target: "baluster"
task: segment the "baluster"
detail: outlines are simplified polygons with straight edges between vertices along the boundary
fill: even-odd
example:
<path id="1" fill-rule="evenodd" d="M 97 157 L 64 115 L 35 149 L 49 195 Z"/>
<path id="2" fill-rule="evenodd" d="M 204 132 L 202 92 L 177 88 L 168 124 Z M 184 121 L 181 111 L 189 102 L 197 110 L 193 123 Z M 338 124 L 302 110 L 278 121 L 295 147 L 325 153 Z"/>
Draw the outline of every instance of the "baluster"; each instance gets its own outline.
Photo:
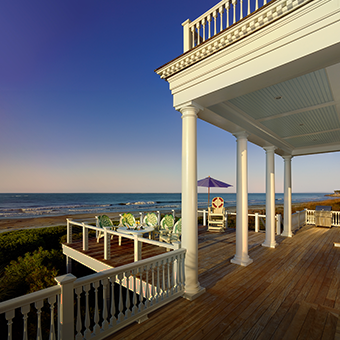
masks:
<path id="1" fill-rule="evenodd" d="M 28 315 L 27 315 L 30 310 L 30 305 L 26 305 L 26 306 L 21 307 L 21 312 L 23 315 L 23 340 L 28 340 L 27 327 L 27 321 Z"/>
<path id="2" fill-rule="evenodd" d="M 222 5 L 219 9 L 220 17 L 220 32 L 223 31 L 223 16 L 224 8 Z"/>
<path id="3" fill-rule="evenodd" d="M 228 1 L 226 5 L 226 17 L 227 15 L 226 23 L 226 27 L 227 29 L 230 25 L 229 11 L 230 9 L 230 2 Z"/>
<path id="4" fill-rule="evenodd" d="M 11 311 L 5 313 L 5 315 L 7 322 L 8 336 L 8 340 L 12 340 L 12 327 L 13 321 L 12 321 L 15 315 L 15 310 L 11 310 Z"/>
<path id="5" fill-rule="evenodd" d="M 240 0 L 240 20 L 243 19 L 243 0 Z"/>
<path id="6" fill-rule="evenodd" d="M 160 288 L 160 282 L 159 267 L 160 265 L 158 261 L 157 263 L 157 295 L 156 299 L 157 303 L 159 302 Z"/>
<path id="7" fill-rule="evenodd" d="M 49 340 L 56 340 L 55 328 L 54 319 L 54 305 L 56 301 L 56 296 L 48 298 L 48 302 L 50 305 L 50 329 Z"/>
<path id="8" fill-rule="evenodd" d="M 208 24 L 208 38 L 211 38 L 211 14 L 209 14 L 207 18 Z"/>
<path id="9" fill-rule="evenodd" d="M 93 333 L 94 335 L 98 335 L 100 331 L 100 327 L 98 323 L 99 322 L 99 318 L 98 301 L 98 293 L 99 281 L 95 281 L 97 282 L 92 283 L 93 289 L 94 287 L 95 299 L 95 305 L 94 322 Z"/>
<path id="10" fill-rule="evenodd" d="M 150 303 L 149 298 L 149 282 L 148 284 L 149 278 L 149 267 L 148 265 L 144 268 L 146 269 L 146 273 L 145 288 L 145 308 L 148 308 Z"/>
<path id="11" fill-rule="evenodd" d="M 182 282 L 181 280 L 182 289 L 184 288 L 185 278 L 185 256 L 183 253 L 181 256 L 180 266 L 181 278 Z"/>
<path id="12" fill-rule="evenodd" d="M 267 0 L 264 0 L 263 2 L 263 6 L 267 4 Z"/>
<path id="13" fill-rule="evenodd" d="M 121 274 L 118 274 L 119 286 L 119 308 L 118 321 L 119 323 L 123 321 L 124 317 L 123 310 L 124 306 L 123 303 L 122 286 L 123 273 L 119 273 Z"/>
<path id="14" fill-rule="evenodd" d="M 191 27 L 192 37 L 192 48 L 196 47 L 195 46 L 195 26 L 193 26 Z"/>
<path id="15" fill-rule="evenodd" d="M 258 4 L 258 0 L 256 0 L 255 5 L 255 11 L 259 8 Z"/>
<path id="16" fill-rule="evenodd" d="M 173 295 L 175 291 L 176 287 L 175 289 L 176 285 L 175 280 L 176 280 L 175 273 L 175 258 L 173 257 L 171 257 L 170 264 L 171 268 L 172 266 L 171 279 L 171 295 Z"/>
<path id="17" fill-rule="evenodd" d="M 154 304 L 155 300 L 155 293 L 154 276 L 154 270 L 155 272 L 154 264 L 151 264 L 150 267 L 152 275 L 152 279 L 151 282 L 152 280 L 151 293 L 151 301 L 150 305 L 152 306 Z"/>
<path id="18" fill-rule="evenodd" d="M 83 289 L 85 293 L 85 301 L 86 299 L 85 308 L 85 328 L 84 337 L 85 339 L 89 339 L 91 335 L 90 324 L 90 311 L 89 300 L 89 296 L 90 284 L 88 284 L 83 286 Z"/>
<path id="19" fill-rule="evenodd" d="M 214 23 L 214 35 L 218 34 L 217 33 L 217 12 L 216 9 L 213 13 Z"/>
<path id="20" fill-rule="evenodd" d="M 232 0 L 233 8 L 233 24 L 237 23 L 236 22 L 236 8 L 237 0 Z"/>
<path id="21" fill-rule="evenodd" d="M 162 299 L 161 297 L 162 301 L 164 299 L 165 291 L 165 267 L 164 260 L 162 260 Z"/>
<path id="22" fill-rule="evenodd" d="M 141 312 L 144 310 L 143 297 L 143 267 L 141 267 L 139 268 L 140 272 L 140 278 L 139 301 L 139 307 L 138 311 Z"/>
<path id="23" fill-rule="evenodd" d="M 133 302 L 132 315 L 136 315 L 138 310 L 137 307 L 137 295 L 136 290 L 137 292 L 136 285 L 136 269 L 132 270 L 133 280 Z"/>
<path id="24" fill-rule="evenodd" d="M 108 319 L 107 301 L 107 297 L 108 279 L 102 279 L 101 281 L 103 288 L 103 312 L 102 314 L 103 318 L 102 329 L 104 330 L 108 329 L 109 324 L 107 319 Z"/>
<path id="25" fill-rule="evenodd" d="M 75 292 L 77 296 L 77 314 L 76 329 L 77 333 L 76 336 L 76 340 L 81 340 L 83 337 L 81 333 L 82 325 L 80 307 L 80 300 L 82 291 L 82 287 L 79 287 L 75 289 Z"/>
<path id="26" fill-rule="evenodd" d="M 251 9 L 250 4 L 250 0 L 248 0 L 248 6 L 247 11 L 247 15 L 250 15 Z"/>
<path id="27" fill-rule="evenodd" d="M 168 275 L 167 280 L 167 297 L 169 297 L 171 288 L 171 284 L 170 269 L 170 260 L 168 259 L 166 260 L 167 264 L 167 277 Z"/>
<path id="28" fill-rule="evenodd" d="M 111 305 L 110 314 L 111 312 L 110 325 L 113 326 L 117 321 L 117 320 L 115 316 L 116 311 L 115 306 L 115 296 L 114 292 L 115 280 L 115 275 L 112 279 L 112 277 L 110 277 L 111 287 Z"/>
<path id="29" fill-rule="evenodd" d="M 36 339 L 38 340 L 42 340 L 41 325 L 41 309 L 43 306 L 43 300 L 42 300 L 35 302 L 35 307 L 37 310 L 37 335 Z"/>
<path id="30" fill-rule="evenodd" d="M 196 45 L 197 47 L 200 43 L 200 23 L 199 21 L 196 25 L 197 35 L 197 41 Z"/>
<path id="31" fill-rule="evenodd" d="M 206 35 L 205 31 L 206 21 L 204 17 L 202 20 L 202 26 L 203 30 L 202 28 L 203 34 L 203 43 L 206 39 Z"/>
<path id="32" fill-rule="evenodd" d="M 130 305 L 131 305 L 130 300 L 130 281 L 130 271 L 126 271 L 128 272 L 125 272 L 126 282 L 126 287 L 127 291 L 126 296 L 126 306 L 125 319 L 129 318 L 131 314 Z"/>

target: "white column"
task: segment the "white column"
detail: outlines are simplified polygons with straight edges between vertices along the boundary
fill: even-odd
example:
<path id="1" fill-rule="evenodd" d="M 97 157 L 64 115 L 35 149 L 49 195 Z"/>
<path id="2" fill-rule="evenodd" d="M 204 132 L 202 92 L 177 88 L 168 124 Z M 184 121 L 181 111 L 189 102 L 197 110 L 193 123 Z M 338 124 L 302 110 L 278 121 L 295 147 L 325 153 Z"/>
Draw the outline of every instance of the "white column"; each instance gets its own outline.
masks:
<path id="1" fill-rule="evenodd" d="M 199 107 L 191 103 L 184 106 L 179 109 L 182 114 L 182 247 L 187 250 L 185 262 L 185 298 L 192 300 L 205 292 L 205 288 L 200 287 L 198 280 L 198 234 L 197 211 L 197 115 Z"/>
<path id="2" fill-rule="evenodd" d="M 292 156 L 283 156 L 284 160 L 284 229 L 281 236 L 292 237 L 292 204 L 291 197 L 292 193 L 291 180 L 291 162 Z"/>
<path id="3" fill-rule="evenodd" d="M 247 163 L 247 139 L 248 135 L 244 132 L 233 134 L 237 139 L 237 188 L 236 227 L 236 253 L 233 259 L 231 259 L 231 263 L 246 266 L 254 261 L 248 256 L 248 186 Z"/>
<path id="4" fill-rule="evenodd" d="M 274 156 L 275 146 L 270 146 L 264 148 L 266 152 L 266 237 L 265 241 L 262 246 L 274 248 L 277 245 L 275 239 L 275 173 Z"/>

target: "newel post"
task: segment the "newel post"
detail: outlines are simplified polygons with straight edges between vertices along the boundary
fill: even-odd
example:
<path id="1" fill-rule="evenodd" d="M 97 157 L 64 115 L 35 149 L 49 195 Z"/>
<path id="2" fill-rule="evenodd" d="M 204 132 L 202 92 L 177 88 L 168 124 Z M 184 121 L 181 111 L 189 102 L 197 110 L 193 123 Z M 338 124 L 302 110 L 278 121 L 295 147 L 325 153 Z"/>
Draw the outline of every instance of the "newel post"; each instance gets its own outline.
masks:
<path id="1" fill-rule="evenodd" d="M 192 46 L 192 41 L 191 34 L 189 26 L 190 22 L 191 23 L 190 19 L 187 19 L 186 21 L 182 23 L 183 29 L 183 53 L 184 53 L 190 50 Z"/>
<path id="2" fill-rule="evenodd" d="M 83 227 L 83 250 L 86 251 L 88 250 L 88 228 L 85 227 L 85 223 L 82 223 Z"/>
<path id="3" fill-rule="evenodd" d="M 73 284 L 76 279 L 75 275 L 69 274 L 56 277 L 55 280 L 57 282 L 61 289 L 60 299 L 59 304 L 59 311 L 58 316 L 59 324 L 60 340 L 74 339 L 74 293 Z"/>

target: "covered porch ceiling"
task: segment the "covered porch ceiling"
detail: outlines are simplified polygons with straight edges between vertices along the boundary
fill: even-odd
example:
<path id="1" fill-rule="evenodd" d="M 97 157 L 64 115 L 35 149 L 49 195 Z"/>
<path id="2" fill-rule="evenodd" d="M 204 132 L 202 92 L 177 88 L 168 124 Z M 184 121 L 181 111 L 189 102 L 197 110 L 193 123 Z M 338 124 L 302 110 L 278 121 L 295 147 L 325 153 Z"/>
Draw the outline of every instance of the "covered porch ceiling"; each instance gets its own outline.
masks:
<path id="1" fill-rule="evenodd" d="M 273 145 L 277 147 L 276 153 L 282 155 L 302 155 L 336 151 L 340 151 L 340 63 L 296 77 L 292 77 L 288 80 L 221 101 L 210 105 L 208 97 L 197 100 L 200 105 L 204 105 L 205 109 L 199 114 L 200 118 L 233 133 L 243 130 L 248 132 L 250 141 L 262 147 Z M 247 83 L 241 86 L 247 87 Z"/>
<path id="2" fill-rule="evenodd" d="M 340 151 L 340 34 L 340 6 L 336 2 L 327 0 L 296 1 L 296 9 L 291 7 L 290 12 L 281 6 L 288 6 L 288 2 L 280 0 L 270 2 L 265 8 L 239 23 L 156 70 L 159 75 L 168 81 L 176 110 L 191 103 L 200 106 L 199 118 L 231 133 L 246 131 L 250 142 L 263 147 L 272 145 L 276 147 L 275 152 L 281 156 L 290 155 L 294 156 L 330 152 Z M 283 8 L 281 15 L 254 31 L 250 30 L 256 22 L 268 18 L 279 8 Z M 228 41 L 229 45 L 219 48 Z M 241 36 L 239 32 L 248 32 Z"/>

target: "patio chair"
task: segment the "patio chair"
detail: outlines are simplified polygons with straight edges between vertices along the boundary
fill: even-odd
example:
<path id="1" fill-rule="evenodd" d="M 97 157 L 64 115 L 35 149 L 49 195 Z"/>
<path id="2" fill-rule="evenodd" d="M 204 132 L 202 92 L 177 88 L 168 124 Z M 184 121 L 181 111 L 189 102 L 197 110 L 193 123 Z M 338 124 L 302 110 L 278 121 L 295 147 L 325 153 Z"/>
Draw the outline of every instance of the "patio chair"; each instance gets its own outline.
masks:
<path id="1" fill-rule="evenodd" d="M 154 213 L 147 213 L 144 217 L 143 222 L 146 226 L 150 226 L 154 228 L 154 231 L 150 233 L 149 238 L 155 239 L 155 231 L 157 232 L 159 227 L 158 224 L 158 218 L 156 214 Z"/>
<path id="2" fill-rule="evenodd" d="M 175 224 L 172 229 L 173 230 L 169 230 L 168 233 L 160 234 L 159 240 L 164 242 L 171 243 L 180 241 L 181 236 L 182 222 L 181 217 Z"/>
<path id="3" fill-rule="evenodd" d="M 173 215 L 169 214 L 163 217 L 157 230 L 155 230 L 155 234 L 158 234 L 160 238 L 160 235 L 164 235 L 168 234 L 171 229 L 172 231 L 172 229 L 174 225 L 174 219 Z"/>
<path id="4" fill-rule="evenodd" d="M 123 226 L 131 228 L 136 226 L 136 221 L 134 216 L 130 213 L 125 213 L 121 215 L 119 226 Z"/>
<path id="5" fill-rule="evenodd" d="M 226 227 L 225 222 L 225 213 L 224 202 L 223 198 L 219 197 L 216 197 L 212 199 L 212 206 L 208 208 L 208 230 L 211 231 L 221 231 L 225 230 Z"/>
<path id="6" fill-rule="evenodd" d="M 102 215 L 100 216 L 95 216 L 96 218 L 96 227 L 109 230 L 116 230 L 118 226 L 114 226 L 110 218 L 106 215 Z M 98 243 L 100 238 L 103 237 L 104 237 L 104 231 L 96 231 L 96 233 L 97 243 Z M 112 236 L 111 237 L 112 239 Z"/>

